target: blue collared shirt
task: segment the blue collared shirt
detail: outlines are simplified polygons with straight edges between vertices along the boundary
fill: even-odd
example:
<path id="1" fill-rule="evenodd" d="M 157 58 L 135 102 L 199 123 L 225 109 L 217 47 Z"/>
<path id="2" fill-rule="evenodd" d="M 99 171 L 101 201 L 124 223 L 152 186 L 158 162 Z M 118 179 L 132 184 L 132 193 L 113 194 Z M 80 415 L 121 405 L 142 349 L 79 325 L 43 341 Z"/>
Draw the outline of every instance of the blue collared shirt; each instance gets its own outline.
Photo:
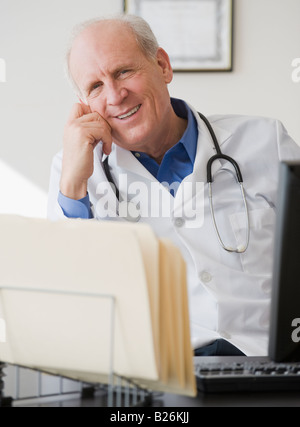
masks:
<path id="1" fill-rule="evenodd" d="M 145 153 L 134 151 L 132 152 L 149 172 L 160 182 L 167 183 L 170 187 L 171 194 L 175 195 L 177 185 L 187 176 L 192 173 L 196 154 L 198 134 L 197 122 L 191 110 L 185 102 L 179 99 L 171 98 L 172 105 L 175 112 L 178 116 L 188 120 L 187 127 L 181 139 L 172 147 L 166 152 L 160 165 L 152 158 Z M 59 192 L 58 201 L 63 211 L 65 216 L 75 218 L 84 218 L 82 219 L 92 218 L 92 213 L 90 207 L 89 195 L 79 200 L 70 199 Z"/>

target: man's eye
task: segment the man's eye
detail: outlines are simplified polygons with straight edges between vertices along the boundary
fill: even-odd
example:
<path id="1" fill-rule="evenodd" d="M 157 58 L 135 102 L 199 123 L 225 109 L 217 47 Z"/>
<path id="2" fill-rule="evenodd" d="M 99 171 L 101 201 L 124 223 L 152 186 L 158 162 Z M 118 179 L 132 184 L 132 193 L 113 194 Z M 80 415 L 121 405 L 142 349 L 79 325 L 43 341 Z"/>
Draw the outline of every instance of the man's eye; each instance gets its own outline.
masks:
<path id="1" fill-rule="evenodd" d="M 97 83 L 92 86 L 92 91 L 98 89 L 101 85 L 101 83 Z"/>
<path id="2" fill-rule="evenodd" d="M 102 83 L 100 82 L 92 85 L 91 86 L 88 93 L 87 97 L 89 98 L 93 98 L 97 96 L 101 91 Z"/>
<path id="3" fill-rule="evenodd" d="M 123 69 L 125 70 L 121 70 L 119 74 L 122 75 L 128 74 L 130 71 L 129 69 Z"/>

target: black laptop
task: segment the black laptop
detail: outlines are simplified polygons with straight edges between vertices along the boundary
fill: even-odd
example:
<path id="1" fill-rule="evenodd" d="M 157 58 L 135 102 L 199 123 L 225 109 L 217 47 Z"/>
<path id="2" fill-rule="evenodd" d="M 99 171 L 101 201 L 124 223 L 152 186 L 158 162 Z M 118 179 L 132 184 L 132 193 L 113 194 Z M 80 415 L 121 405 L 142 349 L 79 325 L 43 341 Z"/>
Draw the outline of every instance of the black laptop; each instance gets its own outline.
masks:
<path id="1" fill-rule="evenodd" d="M 195 372 L 198 390 L 202 392 L 222 392 L 282 390 L 300 390 L 300 162 L 280 162 L 279 169 L 278 199 L 274 251 L 273 281 L 269 341 L 269 357 L 224 356 L 194 357 Z"/>

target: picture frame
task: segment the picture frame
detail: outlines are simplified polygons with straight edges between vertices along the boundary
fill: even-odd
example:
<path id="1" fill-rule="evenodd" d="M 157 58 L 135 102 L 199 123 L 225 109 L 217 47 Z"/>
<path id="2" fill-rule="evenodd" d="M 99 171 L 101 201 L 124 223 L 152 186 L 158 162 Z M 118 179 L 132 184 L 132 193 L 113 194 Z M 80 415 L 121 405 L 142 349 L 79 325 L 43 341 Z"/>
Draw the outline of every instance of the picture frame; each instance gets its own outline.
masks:
<path id="1" fill-rule="evenodd" d="M 233 67 L 232 63 L 233 31 L 233 0 L 124 0 L 124 12 L 140 16 L 148 22 L 161 47 L 165 49 L 169 55 L 173 71 L 232 71 Z"/>

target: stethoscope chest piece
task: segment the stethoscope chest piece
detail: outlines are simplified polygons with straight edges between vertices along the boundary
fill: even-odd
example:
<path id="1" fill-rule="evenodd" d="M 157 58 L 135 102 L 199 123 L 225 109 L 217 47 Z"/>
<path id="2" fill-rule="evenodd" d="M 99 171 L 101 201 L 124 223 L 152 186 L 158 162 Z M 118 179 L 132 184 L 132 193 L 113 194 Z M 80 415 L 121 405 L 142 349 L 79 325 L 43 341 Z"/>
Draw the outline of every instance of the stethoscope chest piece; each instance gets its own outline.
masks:
<path id="1" fill-rule="evenodd" d="M 232 158 L 220 152 L 214 156 L 210 158 L 207 164 L 207 177 L 209 198 L 209 202 L 212 220 L 215 231 L 220 244 L 225 251 L 229 252 L 244 253 L 248 247 L 249 243 L 250 230 L 249 215 L 248 208 L 243 185 L 243 179 L 238 165 L 236 161 Z M 228 162 L 234 167 L 236 175 L 236 180 L 240 187 L 241 195 L 243 201 L 246 223 L 246 232 L 245 243 L 244 245 L 240 245 L 236 248 L 230 247 L 232 246 L 225 245 L 221 237 L 217 224 L 215 216 L 213 201 L 213 196 L 212 185 L 213 181 L 212 170 L 212 165 L 214 161 L 221 159 Z"/>

